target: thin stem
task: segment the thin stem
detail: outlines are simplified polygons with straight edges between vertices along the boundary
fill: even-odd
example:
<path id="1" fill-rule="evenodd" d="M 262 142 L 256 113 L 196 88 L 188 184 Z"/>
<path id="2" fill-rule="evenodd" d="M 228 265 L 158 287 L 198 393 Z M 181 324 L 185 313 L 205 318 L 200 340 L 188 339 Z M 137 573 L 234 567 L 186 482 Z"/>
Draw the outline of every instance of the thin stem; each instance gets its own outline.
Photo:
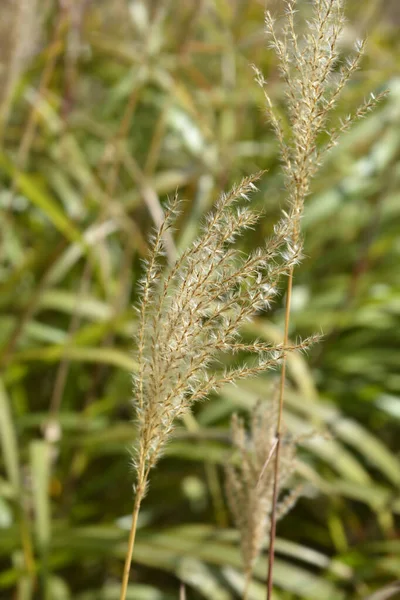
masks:
<path id="1" fill-rule="evenodd" d="M 8 214 L 11 214 L 12 207 L 18 186 L 18 173 L 24 171 L 36 133 L 36 129 L 39 122 L 40 110 L 39 112 L 40 102 L 48 88 L 55 69 L 58 57 L 61 51 L 61 40 L 66 23 L 65 13 L 61 9 L 54 31 L 54 36 L 48 48 L 48 59 L 42 72 L 36 98 L 32 105 L 26 126 L 24 130 L 15 160 L 16 168 L 14 172 L 10 188 L 8 205 L 7 208 Z"/>
<path id="2" fill-rule="evenodd" d="M 186 592 L 184 583 L 181 583 L 180 588 L 179 600 L 186 600 Z"/>
<path id="3" fill-rule="evenodd" d="M 120 600 L 125 600 L 126 596 L 129 579 L 133 551 L 135 543 L 136 534 L 138 517 L 141 505 L 145 492 L 147 480 L 147 476 L 144 474 L 144 470 L 142 467 L 139 471 L 140 475 L 136 489 L 136 495 L 132 513 L 132 521 L 128 543 L 128 550 L 126 556 L 122 583 L 120 595 Z"/>
<path id="4" fill-rule="evenodd" d="M 279 465 L 281 442 L 282 421 L 284 398 L 284 393 L 286 373 L 286 353 L 284 353 L 283 358 L 280 382 L 279 397 L 279 406 L 276 435 L 276 443 L 274 469 L 274 479 L 271 518 L 269 553 L 268 564 L 267 587 L 267 600 L 272 600 L 272 581 L 275 549 L 276 527 L 276 518 L 279 482 Z M 293 267 L 291 267 L 288 280 L 288 285 L 285 312 L 284 339 L 284 347 L 288 345 L 290 313 L 293 279 Z"/>

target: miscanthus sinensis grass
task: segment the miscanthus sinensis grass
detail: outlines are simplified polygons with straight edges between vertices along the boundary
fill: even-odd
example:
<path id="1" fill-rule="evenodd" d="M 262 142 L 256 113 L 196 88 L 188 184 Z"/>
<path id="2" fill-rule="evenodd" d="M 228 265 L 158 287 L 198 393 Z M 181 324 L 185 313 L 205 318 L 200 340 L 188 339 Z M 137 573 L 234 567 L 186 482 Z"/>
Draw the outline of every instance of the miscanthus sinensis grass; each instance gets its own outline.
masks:
<path id="1" fill-rule="evenodd" d="M 246 343 L 240 338 L 239 328 L 258 312 L 268 309 L 277 292 L 278 281 L 300 258 L 301 246 L 292 244 L 293 222 L 286 216 L 276 225 L 273 236 L 247 257 L 232 244 L 247 229 L 252 228 L 260 217 L 250 206 L 243 206 L 255 188 L 256 175 L 247 178 L 218 200 L 214 211 L 206 218 L 200 236 L 176 262 L 169 272 L 162 272 L 160 259 L 163 253 L 163 238 L 179 206 L 179 202 L 176 198 L 169 208 L 165 220 L 156 235 L 143 283 L 138 340 L 138 374 L 135 378 L 135 403 L 139 433 L 134 465 L 139 474 L 143 467 L 146 480 L 150 470 L 155 464 L 172 430 L 174 421 L 184 415 L 195 401 L 203 399 L 226 383 L 234 382 L 277 366 L 282 358 L 285 348 L 281 345 L 271 345 L 258 341 Z M 234 354 L 239 352 L 251 353 L 254 360 L 233 368 L 220 371 L 209 368 L 222 353 Z M 307 347 L 309 340 L 299 344 L 299 348 Z"/>
<path id="2" fill-rule="evenodd" d="M 150 472 L 157 462 L 178 418 L 182 417 L 196 401 L 202 400 L 222 386 L 257 374 L 278 366 L 287 350 L 307 348 L 315 339 L 311 338 L 289 347 L 281 344 L 271 345 L 261 341 L 245 342 L 240 336 L 240 327 L 259 312 L 267 310 L 277 294 L 279 279 L 288 272 L 301 258 L 301 243 L 293 243 L 293 218 L 285 214 L 276 225 L 272 235 L 265 244 L 248 255 L 244 255 L 235 246 L 235 241 L 245 231 L 254 226 L 260 217 L 248 203 L 250 195 L 256 190 L 255 182 L 259 174 L 244 179 L 229 192 L 220 196 L 213 211 L 206 217 L 198 237 L 168 270 L 164 265 L 164 240 L 179 211 L 180 202 L 176 197 L 168 208 L 164 219 L 153 238 L 151 252 L 146 264 L 145 276 L 142 282 L 137 341 L 138 372 L 134 377 L 134 401 L 138 431 L 138 441 L 133 460 L 136 474 L 135 499 L 132 527 L 121 598 L 125 597 L 139 508 L 147 486 Z M 218 359 L 225 353 L 233 354 L 242 353 L 252 354 L 252 358 L 237 366 L 218 370 Z"/>
<path id="3" fill-rule="evenodd" d="M 337 103 L 346 85 L 359 66 L 365 47 L 365 41 L 356 41 L 353 57 L 340 61 L 340 37 L 345 24 L 344 0 L 312 0 L 311 16 L 303 28 L 295 22 L 296 9 L 301 4 L 296 0 L 285 0 L 285 14 L 282 25 L 277 25 L 268 11 L 265 20 L 271 49 L 275 52 L 285 88 L 286 119 L 284 123 L 277 117 L 262 73 L 255 67 L 257 81 L 264 90 L 267 117 L 275 132 L 279 145 L 284 176 L 289 218 L 294 227 L 292 244 L 296 247 L 301 240 L 301 218 L 303 214 L 305 200 L 309 193 L 311 181 L 327 152 L 338 143 L 339 137 L 358 119 L 363 117 L 374 107 L 381 96 L 376 97 L 372 94 L 354 113 L 348 115 L 336 125 L 329 122 L 330 113 Z M 272 597 L 272 579 L 280 464 L 282 419 L 286 368 L 286 354 L 282 362 L 278 415 L 276 431 L 277 444 L 274 459 L 274 472 L 267 585 L 267 599 Z M 287 346 L 289 330 L 291 296 L 294 264 L 289 271 L 283 344 Z"/>
<path id="4" fill-rule="evenodd" d="M 247 599 L 255 563 L 265 541 L 270 521 L 268 517 L 273 503 L 273 482 L 274 478 L 273 457 L 277 445 L 276 430 L 277 405 L 271 407 L 270 403 L 258 402 L 252 411 L 249 432 L 247 432 L 243 420 L 236 415 L 232 416 L 232 441 L 235 452 L 232 461 L 225 466 L 226 482 L 226 494 L 229 507 L 232 513 L 235 525 L 239 531 L 241 551 L 245 576 L 245 586 L 243 598 Z M 293 486 L 292 479 L 296 469 L 296 441 L 287 437 L 281 449 L 278 489 L 280 493 L 286 488 L 293 488 L 277 503 L 276 514 L 277 518 L 281 518 L 292 508 L 301 490 L 300 486 Z"/>
<path id="5" fill-rule="evenodd" d="M 306 348 L 314 340 L 306 340 L 290 348 L 288 341 L 291 294 L 294 268 L 301 258 L 302 244 L 300 223 L 312 179 L 326 153 L 355 119 L 363 117 L 378 101 L 373 95 L 352 115 L 348 116 L 336 126 L 328 127 L 328 118 L 346 84 L 359 65 L 364 49 L 364 42 L 357 43 L 355 54 L 338 68 L 339 38 L 344 26 L 343 0 L 312 0 L 313 14 L 300 38 L 295 21 L 296 0 L 287 0 L 285 19 L 281 28 L 277 28 L 270 14 L 266 13 L 266 26 L 286 89 L 287 118 L 283 124 L 276 115 L 262 74 L 255 68 L 257 82 L 264 88 L 266 113 L 278 140 L 285 179 L 286 208 L 270 239 L 249 256 L 242 255 L 233 244 L 245 230 L 254 226 L 259 216 L 246 203 L 254 189 L 258 175 L 246 178 L 229 192 L 220 196 L 212 213 L 206 218 L 199 236 L 167 271 L 163 265 L 164 243 L 179 211 L 179 201 L 176 197 L 167 210 L 165 218 L 155 235 L 142 284 L 137 345 L 138 372 L 134 377 L 134 404 L 137 416 L 138 442 L 134 455 L 136 478 L 134 507 L 120 599 L 125 600 L 139 509 L 149 480 L 149 476 L 173 430 L 175 420 L 182 417 L 196 401 L 202 400 L 225 384 L 252 376 L 282 364 L 277 418 L 271 417 L 275 430 L 273 477 L 268 476 L 257 490 L 258 514 L 261 520 L 268 518 L 265 512 L 271 506 L 270 554 L 268 580 L 268 598 L 272 592 L 272 574 L 281 462 L 284 457 L 281 440 L 283 404 L 287 351 L 296 348 Z M 288 276 L 288 284 L 283 342 L 274 346 L 258 341 L 247 343 L 239 337 L 240 327 L 254 315 L 267 309 L 277 293 L 277 285 L 282 276 Z M 250 352 L 253 359 L 231 369 L 219 371 L 215 368 L 222 353 Z M 258 535 L 266 528 L 250 528 L 247 532 L 241 525 L 242 548 L 249 544 L 254 534 L 253 551 L 259 547 Z M 250 569 L 253 559 L 249 557 L 246 569 Z"/>

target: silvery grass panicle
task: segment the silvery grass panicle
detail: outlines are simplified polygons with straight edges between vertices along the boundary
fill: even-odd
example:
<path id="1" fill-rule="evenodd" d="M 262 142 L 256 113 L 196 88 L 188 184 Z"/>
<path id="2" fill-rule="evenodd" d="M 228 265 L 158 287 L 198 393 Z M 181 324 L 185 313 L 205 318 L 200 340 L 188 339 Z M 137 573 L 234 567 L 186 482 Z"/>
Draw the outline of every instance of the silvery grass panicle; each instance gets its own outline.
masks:
<path id="1" fill-rule="evenodd" d="M 365 47 L 365 41 L 356 42 L 354 55 L 343 62 L 339 60 L 339 40 L 345 23 L 344 0 L 312 0 L 311 18 L 306 22 L 305 33 L 299 37 L 295 16 L 298 0 L 285 0 L 286 11 L 282 26 L 278 28 L 268 11 L 265 20 L 271 48 L 277 56 L 280 73 L 285 85 L 285 101 L 287 121 L 284 125 L 277 116 L 266 88 L 266 83 L 260 71 L 255 67 L 257 81 L 264 91 L 267 117 L 275 132 L 279 145 L 284 175 L 289 217 L 293 224 L 293 247 L 298 245 L 301 235 L 300 224 L 306 198 L 310 191 L 311 181 L 327 152 L 336 145 L 341 134 L 345 132 L 354 121 L 366 115 L 384 94 L 376 97 L 372 94 L 358 109 L 336 125 L 330 126 L 328 119 L 347 83 L 359 66 Z M 274 458 L 275 468 L 275 482 L 271 515 L 271 528 L 267 585 L 267 599 L 272 598 L 272 576 L 276 522 L 276 511 L 280 462 L 282 415 L 286 365 L 285 355 L 282 362 L 278 417 L 276 430 L 277 444 Z M 293 271 L 291 266 L 288 279 L 283 344 L 287 345 L 288 339 Z"/>
<path id="2" fill-rule="evenodd" d="M 248 343 L 241 339 L 239 332 L 241 326 L 259 312 L 268 309 L 276 294 L 280 277 L 287 274 L 301 258 L 301 243 L 293 244 L 293 219 L 286 214 L 275 227 L 273 235 L 259 248 L 247 256 L 234 247 L 235 240 L 246 230 L 253 227 L 261 216 L 246 205 L 259 174 L 244 179 L 227 194 L 222 194 L 211 213 L 206 218 L 198 237 L 168 270 L 163 269 L 164 240 L 179 211 L 180 202 L 176 197 L 168 208 L 163 223 L 155 234 L 142 283 L 137 342 L 138 371 L 134 378 L 134 401 L 138 430 L 138 442 L 134 452 L 134 465 L 136 474 L 135 503 L 121 598 L 125 598 L 138 513 L 148 482 L 149 476 L 173 430 L 175 420 L 182 417 L 195 402 L 203 399 L 223 385 L 260 373 L 277 366 L 286 351 L 293 349 L 305 349 L 314 341 L 313 337 L 290 347 L 281 344 L 273 345 L 258 341 Z M 220 371 L 210 368 L 223 353 L 235 354 L 240 352 L 252 354 L 253 359 L 237 366 Z"/>
<path id="3" fill-rule="evenodd" d="M 269 517 L 273 501 L 274 471 L 272 458 L 277 444 L 276 429 L 277 405 L 271 407 L 270 403 L 258 402 L 253 409 L 248 434 L 245 428 L 243 420 L 233 414 L 232 421 L 232 442 L 236 451 L 232 457 L 236 459 L 225 466 L 227 500 L 236 526 L 240 534 L 241 551 L 245 576 L 245 586 L 243 598 L 247 599 L 252 578 L 254 566 L 264 543 L 270 522 Z M 296 465 L 296 441 L 288 438 L 283 445 L 281 453 L 278 488 L 280 492 L 291 484 Z M 300 493 L 300 488 L 296 485 L 277 505 L 277 518 L 283 517 L 295 503 Z"/>
<path id="4" fill-rule="evenodd" d="M 139 433 L 134 467 L 139 471 L 143 465 L 145 475 L 154 466 L 172 430 L 175 419 L 182 417 L 194 402 L 202 399 L 225 384 L 259 373 L 278 364 L 284 351 L 282 345 L 272 346 L 263 342 L 244 343 L 240 338 L 239 327 L 259 311 L 267 309 L 277 293 L 278 280 L 300 259 L 301 247 L 292 248 L 292 221 L 285 217 L 275 228 L 274 235 L 249 256 L 242 255 L 232 244 L 245 230 L 254 226 L 260 216 L 249 207 L 237 205 L 240 200 L 248 201 L 250 193 L 256 189 L 254 183 L 258 175 L 245 179 L 217 202 L 215 210 L 206 219 L 200 236 L 176 262 L 167 274 L 161 274 L 159 259 L 162 255 L 163 237 L 166 231 L 173 223 L 173 216 L 179 208 L 179 201 L 175 199 L 168 211 L 165 221 L 156 236 L 145 279 L 143 283 L 138 340 L 138 373 L 135 379 L 135 403 Z M 222 372 L 207 369 L 220 353 L 250 352 L 257 358 L 251 365 L 247 364 Z M 306 342 L 298 347 L 308 346 Z"/>

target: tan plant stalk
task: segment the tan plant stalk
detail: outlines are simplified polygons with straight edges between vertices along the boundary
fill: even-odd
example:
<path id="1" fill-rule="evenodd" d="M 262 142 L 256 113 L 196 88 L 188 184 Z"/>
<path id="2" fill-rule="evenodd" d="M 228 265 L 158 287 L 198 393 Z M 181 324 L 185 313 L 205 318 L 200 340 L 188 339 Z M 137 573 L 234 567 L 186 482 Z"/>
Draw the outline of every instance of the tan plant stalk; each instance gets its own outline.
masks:
<path id="1" fill-rule="evenodd" d="M 284 355 L 282 363 L 279 391 L 279 407 L 275 438 L 276 444 L 274 455 L 273 484 L 273 489 L 270 524 L 270 537 L 267 582 L 267 600 L 272 597 L 272 585 L 273 587 L 272 576 L 274 563 L 277 514 L 278 486 L 281 464 L 281 439 L 283 412 L 285 382 L 286 378 L 286 355 Z M 293 280 L 293 268 L 289 272 L 288 284 L 285 308 L 284 343 L 286 344 L 288 339 L 290 316 L 291 299 Z"/>
<path id="2" fill-rule="evenodd" d="M 273 457 L 276 449 L 275 425 L 278 405 L 271 409 L 270 404 L 258 402 L 252 411 L 250 429 L 247 435 L 243 421 L 234 414 L 232 418 L 232 439 L 238 460 L 227 465 L 225 469 L 226 475 L 226 490 L 228 502 L 235 524 L 240 534 L 241 552 L 243 560 L 245 579 L 243 599 L 247 600 L 255 563 L 260 553 L 267 532 L 269 521 L 268 517 L 274 497 L 274 472 Z M 280 470 L 278 486 L 280 492 L 287 486 L 295 470 L 296 441 L 288 438 L 281 452 Z M 293 506 L 299 494 L 299 487 L 292 490 L 277 506 L 276 517 L 282 517 Z"/>
<path id="3" fill-rule="evenodd" d="M 30 59 L 36 45 L 39 31 L 38 6 L 38 0 L 2 0 L 1 7 L 0 36 L 0 138 L 2 137 L 9 114 L 11 101 L 15 85 Z"/>
<path id="4" fill-rule="evenodd" d="M 283 27 L 279 36 L 270 12 L 266 12 L 266 28 L 271 40 L 271 46 L 278 58 L 280 73 L 286 85 L 286 103 L 291 133 L 286 135 L 283 126 L 276 116 L 261 73 L 255 68 L 257 81 L 264 88 L 267 115 L 278 139 L 285 178 L 285 185 L 289 203 L 289 216 L 293 223 L 293 234 L 292 245 L 295 249 L 301 242 L 301 230 L 300 223 L 306 198 L 310 189 L 310 183 L 327 151 L 337 144 L 338 138 L 355 120 L 364 116 L 380 98 L 373 95 L 359 107 L 353 115 L 349 115 L 335 127 L 327 128 L 328 115 L 335 106 L 346 84 L 358 67 L 364 50 L 365 42 L 357 42 L 355 54 L 340 67 L 338 74 L 334 73 L 339 57 L 338 43 L 345 23 L 343 0 L 313 0 L 313 14 L 307 25 L 305 33 L 300 39 L 297 34 L 294 16 L 298 0 L 285 0 L 286 11 Z M 276 435 L 277 442 L 274 460 L 274 483 L 271 519 L 267 587 L 267 599 L 271 600 L 276 528 L 276 511 L 279 488 L 278 484 L 280 467 L 282 420 L 286 371 L 286 353 L 284 353 L 282 364 Z M 293 265 L 289 270 L 285 314 L 283 345 L 287 345 L 289 330 L 291 297 L 293 282 Z M 318 145 L 319 137 L 323 133 L 328 133 L 328 141 Z"/>
<path id="5" fill-rule="evenodd" d="M 235 240 L 247 229 L 255 225 L 260 216 L 249 207 L 237 205 L 248 200 L 250 195 L 256 188 L 254 184 L 260 175 L 254 175 L 245 179 L 217 201 L 214 211 L 207 216 L 199 236 L 169 268 L 163 267 L 166 241 L 181 203 L 175 197 L 154 237 L 142 284 L 137 341 L 138 370 L 134 377 L 134 401 L 138 430 L 138 439 L 133 461 L 136 475 L 135 500 L 120 598 L 125 599 L 140 507 L 147 488 L 150 472 L 157 462 L 173 430 L 175 420 L 183 417 L 195 402 L 205 398 L 225 384 L 255 375 L 278 365 L 287 350 L 308 348 L 314 337 L 292 346 L 271 345 L 256 340 L 247 344 L 238 334 L 241 326 L 259 312 L 268 308 L 277 293 L 277 286 L 280 276 L 288 274 L 301 255 L 301 244 L 293 246 L 293 217 L 286 214 L 275 227 L 273 236 L 247 257 L 234 246 Z M 245 353 L 252 355 L 253 359 L 222 371 L 214 369 L 222 353 L 236 354 Z"/>

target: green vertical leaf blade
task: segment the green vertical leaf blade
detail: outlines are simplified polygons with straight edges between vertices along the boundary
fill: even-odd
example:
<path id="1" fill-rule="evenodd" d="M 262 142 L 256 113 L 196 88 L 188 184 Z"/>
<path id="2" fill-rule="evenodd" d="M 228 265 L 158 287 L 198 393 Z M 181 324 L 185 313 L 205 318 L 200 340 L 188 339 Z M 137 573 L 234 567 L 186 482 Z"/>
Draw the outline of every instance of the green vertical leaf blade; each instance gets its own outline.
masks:
<path id="1" fill-rule="evenodd" d="M 35 440 L 30 445 L 30 458 L 33 487 L 33 503 L 35 515 L 35 531 L 38 544 L 43 552 L 49 546 L 51 532 L 51 523 L 49 494 L 48 494 L 50 475 L 50 448 L 46 441 L 40 440 Z"/>
<path id="2" fill-rule="evenodd" d="M 14 489 L 16 494 L 20 486 L 20 477 L 19 466 L 18 447 L 15 429 L 12 417 L 8 395 L 6 390 L 2 381 L 0 379 L 0 433 L 2 453 L 6 471 L 8 478 Z"/>

